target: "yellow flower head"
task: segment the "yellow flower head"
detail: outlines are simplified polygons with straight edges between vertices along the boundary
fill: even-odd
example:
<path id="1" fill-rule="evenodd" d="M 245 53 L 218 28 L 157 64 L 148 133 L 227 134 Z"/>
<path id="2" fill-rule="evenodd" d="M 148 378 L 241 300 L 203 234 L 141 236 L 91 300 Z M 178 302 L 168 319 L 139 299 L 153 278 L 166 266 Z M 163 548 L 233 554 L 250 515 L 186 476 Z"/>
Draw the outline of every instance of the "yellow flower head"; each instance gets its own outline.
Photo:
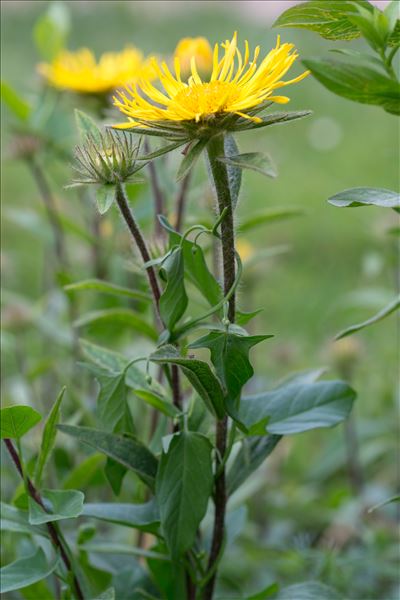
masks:
<path id="1" fill-rule="evenodd" d="M 177 56 L 174 61 L 174 74 L 165 62 L 160 63 L 155 59 L 151 60 L 163 90 L 159 89 L 149 81 L 144 79 L 140 80 L 138 85 L 126 85 L 124 91 L 118 91 L 113 103 L 123 113 L 128 116 L 130 122 L 116 127 L 125 128 L 134 127 L 140 124 L 150 126 L 161 121 L 164 125 L 176 123 L 184 125 L 207 123 L 220 117 L 232 116 L 236 119 L 240 117 L 259 124 L 263 120 L 253 115 L 270 102 L 283 103 L 289 102 L 289 97 L 274 95 L 277 89 L 299 81 L 308 75 L 308 71 L 293 79 L 286 81 L 281 80 L 298 56 L 293 44 L 281 44 L 279 36 L 275 47 L 259 63 L 260 46 L 256 47 L 252 59 L 246 40 L 244 55 L 237 48 L 237 34 L 235 33 L 231 41 L 227 40 L 222 45 L 223 54 L 221 59 L 218 44 L 214 47 L 212 72 L 208 79 L 204 81 L 199 74 L 196 56 L 191 57 L 191 75 L 187 82 L 183 81 L 181 75 L 182 69 L 181 60 Z"/>
<path id="2" fill-rule="evenodd" d="M 38 70 L 47 80 L 53 86 L 60 89 L 65 89 L 80 93 L 97 94 L 108 92 L 126 84 L 136 82 L 143 77 L 150 79 L 155 75 L 148 61 L 145 60 L 141 51 L 133 47 L 128 47 L 118 53 L 104 53 L 97 63 L 93 54 L 89 49 L 83 48 L 75 52 L 63 51 L 55 58 L 51 64 L 38 64 Z"/>
<path id="3" fill-rule="evenodd" d="M 211 72 L 213 65 L 213 52 L 209 41 L 204 37 L 192 38 L 188 37 L 180 40 L 174 52 L 174 58 L 179 60 L 182 76 L 189 76 L 191 73 L 191 60 L 193 56 L 195 57 L 196 67 L 200 73 L 208 74 Z"/>

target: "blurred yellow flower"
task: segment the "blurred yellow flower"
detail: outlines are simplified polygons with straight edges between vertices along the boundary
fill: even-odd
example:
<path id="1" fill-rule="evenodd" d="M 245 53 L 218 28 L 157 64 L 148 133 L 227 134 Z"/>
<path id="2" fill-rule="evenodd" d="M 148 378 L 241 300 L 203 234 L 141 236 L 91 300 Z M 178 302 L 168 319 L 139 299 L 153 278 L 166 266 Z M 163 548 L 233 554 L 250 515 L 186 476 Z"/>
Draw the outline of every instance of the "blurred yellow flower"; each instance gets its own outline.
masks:
<path id="1" fill-rule="evenodd" d="M 187 37 L 180 40 L 174 52 L 174 58 L 178 59 L 181 67 L 181 73 L 184 78 L 191 74 L 191 60 L 193 56 L 195 57 L 196 65 L 199 72 L 203 74 L 208 74 L 211 72 L 213 65 L 213 51 L 209 42 L 205 37 L 199 37 L 193 38 Z"/>
<path id="2" fill-rule="evenodd" d="M 237 48 L 237 34 L 235 33 L 231 41 L 227 40 L 222 45 L 223 55 L 220 60 L 218 43 L 214 47 L 212 73 L 206 82 L 199 75 L 196 57 L 191 58 L 191 75 L 186 84 L 181 77 L 182 67 L 180 59 L 175 56 L 173 75 L 165 62 L 160 63 L 153 57 L 152 62 L 159 81 L 165 91 L 160 90 L 148 80 L 141 79 L 138 85 L 126 85 L 124 91 L 117 91 L 117 97 L 114 97 L 114 105 L 129 118 L 130 122 L 116 126 L 123 128 L 134 127 L 141 123 L 149 125 L 153 122 L 162 121 L 199 123 L 229 113 L 259 123 L 261 119 L 248 113 L 253 109 L 266 102 L 286 103 L 290 100 L 287 96 L 274 96 L 274 90 L 301 80 L 309 74 L 308 70 L 290 81 L 283 81 L 282 78 L 290 68 L 298 56 L 296 51 L 292 52 L 294 45 L 286 43 L 281 45 L 279 35 L 276 46 L 258 65 L 257 60 L 261 49 L 258 45 L 251 60 L 248 43 L 246 40 L 244 56 Z"/>
<path id="3" fill-rule="evenodd" d="M 97 63 L 93 53 L 87 48 L 80 49 L 75 52 L 63 51 L 49 64 L 42 63 L 38 65 L 38 72 L 46 78 L 49 83 L 56 88 L 69 90 L 80 93 L 95 94 L 106 93 L 126 84 L 135 82 L 144 77 L 151 79 L 156 75 L 147 59 L 145 60 L 141 51 L 133 47 L 128 47 L 118 53 L 104 53 Z"/>
<path id="4" fill-rule="evenodd" d="M 242 262 L 245 262 L 251 258 L 254 254 L 254 248 L 248 241 L 243 239 L 239 239 L 236 243 L 236 249 L 239 255 Z"/>

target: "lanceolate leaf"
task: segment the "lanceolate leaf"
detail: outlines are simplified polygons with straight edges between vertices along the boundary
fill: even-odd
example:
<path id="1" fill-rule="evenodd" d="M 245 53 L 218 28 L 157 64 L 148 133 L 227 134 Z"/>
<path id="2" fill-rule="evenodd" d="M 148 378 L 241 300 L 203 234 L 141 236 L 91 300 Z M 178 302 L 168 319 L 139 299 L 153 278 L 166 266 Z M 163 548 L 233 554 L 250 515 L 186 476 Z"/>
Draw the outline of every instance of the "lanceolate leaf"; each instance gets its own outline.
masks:
<path id="1" fill-rule="evenodd" d="M 242 170 L 237 166 L 231 163 L 227 163 L 227 168 L 228 178 L 231 195 L 232 203 L 234 208 L 236 207 L 239 197 L 240 190 L 242 181 Z M 239 149 L 236 142 L 234 136 L 230 134 L 226 134 L 224 137 L 224 150 L 225 158 L 229 159 L 230 158 L 239 154 Z"/>
<path id="2" fill-rule="evenodd" d="M 42 417 L 38 412 L 29 406 L 18 405 L 16 406 L 12 406 L 1 409 L 1 417 L 0 421 L 1 433 L 1 439 L 9 438 L 16 439 L 20 438 L 39 422 Z"/>
<path id="3" fill-rule="evenodd" d="M 1 592 L 4 594 L 26 587 L 45 578 L 53 572 L 57 567 L 59 559 L 57 555 L 49 564 L 42 549 L 38 548 L 34 554 L 21 558 L 10 564 L 5 566 L 0 570 Z"/>
<path id="4" fill-rule="evenodd" d="M 390 190 L 379 188 L 374 188 L 360 187 L 345 190 L 329 198 L 328 201 L 332 205 L 340 207 L 354 207 L 375 205 L 376 206 L 388 208 L 393 208 L 400 207 L 400 194 Z"/>
<path id="5" fill-rule="evenodd" d="M 260 225 L 268 224 L 294 217 L 300 216 L 304 214 L 304 212 L 297 208 L 289 208 L 278 208 L 268 209 L 243 219 L 243 221 L 239 224 L 238 229 L 242 232 L 249 231 Z"/>
<path id="6" fill-rule="evenodd" d="M 82 111 L 75 109 L 75 116 L 77 127 L 83 142 L 85 141 L 87 137 L 92 137 L 96 143 L 102 144 L 101 143 L 102 138 L 100 130 L 97 125 L 95 121 L 88 115 Z"/>
<path id="7" fill-rule="evenodd" d="M 317 32 L 324 38 L 332 40 L 348 40 L 360 37 L 360 30 L 347 18 L 351 15 L 357 14 L 356 3 L 343 0 L 336 1 L 332 0 L 312 0 L 291 7 L 282 13 L 272 26 L 277 27 L 288 27 L 301 28 Z M 368 8 L 368 2 L 360 0 L 359 4 Z"/>
<path id="8" fill-rule="evenodd" d="M 227 483 L 228 493 L 231 494 L 242 485 L 242 484 L 262 463 L 267 456 L 272 452 L 282 436 L 278 435 L 268 435 L 266 436 L 254 436 L 246 438 L 242 441 L 242 446 L 228 472 L 227 477 Z"/>
<path id="9" fill-rule="evenodd" d="M 330 427 L 336 425 L 346 419 L 350 413 L 356 395 L 353 389 L 346 383 L 339 381 L 324 381 L 312 383 L 295 383 L 280 387 L 274 390 L 242 398 L 237 417 L 239 422 L 249 431 L 261 436 L 263 432 L 281 435 L 298 433 L 321 427 Z"/>
<path id="10" fill-rule="evenodd" d="M 40 487 L 41 477 L 45 466 L 54 446 L 57 431 L 56 426 L 58 423 L 60 415 L 60 407 L 66 388 L 64 387 L 61 391 L 56 400 L 46 421 L 42 436 L 41 448 L 38 460 L 36 464 L 35 478 L 35 482 L 38 487 Z"/>
<path id="11" fill-rule="evenodd" d="M 111 374 L 105 370 L 101 373 L 99 369 L 96 376 L 101 389 L 97 401 L 97 410 L 100 421 L 106 431 L 112 432 L 117 424 L 123 416 L 125 412 L 127 395 L 127 390 L 125 382 L 125 372 Z"/>
<path id="12" fill-rule="evenodd" d="M 121 308 L 113 308 L 111 309 L 97 310 L 85 314 L 74 322 L 74 326 L 79 328 L 89 325 L 111 323 L 130 327 L 134 330 L 155 341 L 158 337 L 155 329 L 133 310 Z"/>
<path id="13" fill-rule="evenodd" d="M 346 63 L 327 59 L 311 59 L 303 61 L 305 65 L 312 72 L 316 79 L 331 91 L 343 97 L 357 102 L 381 106 L 388 112 L 395 114 L 400 114 L 400 83 L 388 77 L 379 71 L 372 68 L 357 64 Z"/>
<path id="14" fill-rule="evenodd" d="M 250 349 L 257 344 L 272 336 L 268 335 L 251 336 L 241 335 L 227 331 L 211 331 L 210 333 L 190 344 L 189 348 L 208 348 L 211 353 L 211 360 L 222 383 L 226 391 L 228 399 L 229 407 L 233 406 L 244 384 L 250 379 L 254 372 L 248 357 Z"/>
<path id="15" fill-rule="evenodd" d="M 218 283 L 209 270 L 201 247 L 196 245 L 189 240 L 185 239 L 182 244 L 185 274 L 188 278 L 198 289 L 212 306 L 216 305 L 222 298 L 222 292 Z M 165 218 L 161 216 L 160 221 L 169 234 L 170 242 L 170 246 L 181 245 L 182 235 L 176 232 Z"/>
<path id="16" fill-rule="evenodd" d="M 353 334 L 380 321 L 388 316 L 400 308 L 400 296 L 397 296 L 393 301 L 372 317 L 365 321 L 351 326 L 343 330 L 336 335 L 334 339 L 339 339 Z"/>
<path id="17" fill-rule="evenodd" d="M 192 143 L 185 155 L 178 170 L 177 177 L 178 181 L 184 178 L 189 172 L 193 167 L 200 155 L 204 148 L 206 147 L 208 139 L 204 138 L 205 139 L 200 139 Z"/>
<path id="18" fill-rule="evenodd" d="M 229 156 L 221 157 L 218 160 L 228 165 L 242 169 L 249 169 L 270 177 L 276 177 L 277 173 L 276 168 L 268 154 L 257 152 L 247 153 Z"/>
<path id="19" fill-rule="evenodd" d="M 166 345 L 151 355 L 150 360 L 157 363 L 166 364 L 174 364 L 180 366 L 183 372 L 205 403 L 207 407 L 213 415 L 222 418 L 225 414 L 223 398 L 223 392 L 220 384 L 207 363 L 199 360 L 185 357 L 181 357 L 174 347 L 170 345 Z"/>
<path id="20" fill-rule="evenodd" d="M 140 442 L 130 437 L 125 437 L 104 432 L 94 429 L 86 427 L 79 427 L 64 425 L 57 426 L 62 432 L 72 436 L 95 449 L 105 454 L 129 469 L 135 472 L 149 487 L 153 489 L 156 471 L 158 462 L 154 455 Z"/>
<path id="21" fill-rule="evenodd" d="M 81 491 L 73 490 L 41 490 L 41 496 L 48 511 L 44 511 L 30 496 L 28 500 L 29 504 L 29 521 L 31 525 L 37 525 L 49 522 L 78 517 L 82 513 L 84 499 L 84 495 Z"/>
<path id="22" fill-rule="evenodd" d="M 179 558 L 193 545 L 198 527 L 205 514 L 213 483 L 211 455 L 212 446 L 207 438 L 197 433 L 191 432 L 181 432 L 173 437 L 166 454 L 162 454 L 156 481 L 156 495 L 159 508 L 162 528 L 167 543 L 173 557 Z"/>
<path id="23" fill-rule="evenodd" d="M 64 286 L 64 290 L 68 292 L 90 291 L 94 291 L 110 295 L 128 297 L 134 299 L 146 301 L 151 301 L 151 296 L 148 294 L 139 290 L 128 288 L 98 279 L 87 279 Z"/>
<path id="24" fill-rule="evenodd" d="M 100 503 L 88 503 L 83 506 L 82 516 L 90 517 L 138 529 L 152 533 L 157 531 L 160 519 L 158 510 L 155 501 L 153 500 L 143 504 Z"/>
<path id="25" fill-rule="evenodd" d="M 160 270 L 160 274 L 166 282 L 166 286 L 161 296 L 159 304 L 160 312 L 163 321 L 169 331 L 173 331 L 175 325 L 183 315 L 188 305 L 188 299 L 184 284 L 184 262 L 183 251 L 179 246 L 172 250 L 164 261 Z"/>
<path id="26" fill-rule="evenodd" d="M 308 116 L 312 114 L 312 111 L 294 111 L 292 112 L 273 113 L 262 117 L 262 123 L 251 123 L 247 120 L 240 121 L 240 118 L 234 129 L 235 131 L 239 131 L 252 129 L 256 129 L 276 124 L 288 122 L 294 120 L 300 119 Z"/>

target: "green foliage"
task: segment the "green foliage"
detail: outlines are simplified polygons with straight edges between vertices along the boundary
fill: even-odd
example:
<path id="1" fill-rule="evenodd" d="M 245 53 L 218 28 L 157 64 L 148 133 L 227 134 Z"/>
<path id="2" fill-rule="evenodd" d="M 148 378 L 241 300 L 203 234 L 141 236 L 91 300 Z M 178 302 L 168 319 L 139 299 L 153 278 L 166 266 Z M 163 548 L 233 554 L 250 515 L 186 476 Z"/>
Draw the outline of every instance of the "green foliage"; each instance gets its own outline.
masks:
<path id="1" fill-rule="evenodd" d="M 29 503 L 29 521 L 31 525 L 39 525 L 50 522 L 63 520 L 64 519 L 75 518 L 82 513 L 84 498 L 84 494 L 76 490 L 41 490 L 41 496 L 46 507 L 46 511 L 31 498 L 28 499 Z"/>
<path id="2" fill-rule="evenodd" d="M 277 177 L 277 173 L 275 165 L 274 165 L 270 156 L 264 153 L 255 152 L 253 153 L 247 153 L 229 156 L 218 159 L 225 164 L 242 169 L 250 169 L 272 178 Z"/>
<path id="3" fill-rule="evenodd" d="M 218 380 L 215 376 L 206 362 L 191 358 L 182 357 L 172 345 L 166 345 L 150 356 L 150 361 L 163 364 L 171 364 L 179 366 L 187 378 L 212 414 L 222 418 L 225 414 L 222 388 Z"/>
<path id="4" fill-rule="evenodd" d="M 62 2 L 51 2 L 47 11 L 36 23 L 33 32 L 34 40 L 39 51 L 43 58 L 50 61 L 55 58 L 65 45 L 66 40 L 70 29 L 70 17 L 66 5 Z"/>
<path id="5" fill-rule="evenodd" d="M 89 517 L 137 529 L 151 533 L 157 532 L 160 519 L 157 507 L 153 499 L 147 503 L 141 504 L 101 503 L 90 503 L 84 504 L 81 516 Z"/>
<path id="6" fill-rule="evenodd" d="M 183 555 L 192 545 L 195 539 L 198 527 L 206 511 L 208 500 L 211 494 L 213 479 L 211 457 L 212 446 L 207 438 L 195 432 L 183 432 L 174 435 L 166 452 L 162 454 L 156 480 L 156 491 L 160 513 L 161 525 L 167 543 L 173 557 L 177 558 Z"/>
<path id="7" fill-rule="evenodd" d="M 12 406 L 1 409 L 1 439 L 9 438 L 14 439 L 18 439 L 23 436 L 41 420 L 41 415 L 34 409 L 29 406 L 20 406 Z"/>
<path id="8" fill-rule="evenodd" d="M 96 193 L 96 197 L 97 207 L 100 215 L 104 215 L 111 207 L 114 201 L 116 189 L 116 186 L 113 184 L 105 184 L 97 188 Z"/>
<path id="9" fill-rule="evenodd" d="M 163 261 L 159 272 L 161 277 L 166 283 L 165 288 L 161 296 L 159 304 L 161 317 L 166 326 L 169 331 L 173 331 L 175 325 L 185 313 L 188 303 L 188 299 L 184 284 L 184 258 L 182 249 L 179 246 L 171 250 Z"/>
<path id="10" fill-rule="evenodd" d="M 155 476 L 158 462 L 154 455 L 140 442 L 130 437 L 125 437 L 112 434 L 86 427 L 78 427 L 66 425 L 58 425 L 58 429 L 64 433 L 73 437 L 111 458 L 125 467 L 133 471 L 152 489 L 154 485 Z"/>
<path id="11" fill-rule="evenodd" d="M 353 207 L 374 205 L 379 207 L 392 208 L 400 207 L 400 195 L 393 191 L 380 188 L 373 188 L 362 187 L 345 190 L 330 197 L 327 201 L 331 204 L 338 207 Z"/>
<path id="12" fill-rule="evenodd" d="M 88 279 L 69 284 L 64 287 L 65 291 L 69 292 L 92 291 L 115 296 L 119 296 L 131 298 L 143 301 L 150 301 L 151 297 L 147 293 L 118 285 L 105 281 L 97 279 Z"/>
<path id="13" fill-rule="evenodd" d="M 6 593 L 26 587 L 45 578 L 53 572 L 54 572 L 58 565 L 59 559 L 57 555 L 49 564 L 42 549 L 38 548 L 35 553 L 29 556 L 19 559 L 12 563 L 1 568 L 0 573 L 1 587 L 2 593 Z"/>
<path id="14" fill-rule="evenodd" d="M 18 119 L 22 121 L 27 121 L 31 113 L 31 107 L 28 102 L 21 97 L 13 88 L 13 87 L 6 82 L 1 80 L 1 100 Z"/>
<path id="15" fill-rule="evenodd" d="M 66 388 L 64 387 L 59 394 L 51 410 L 44 427 L 40 451 L 35 471 L 35 482 L 39 487 L 42 478 L 43 472 L 54 446 L 57 431 L 56 428 L 60 418 L 60 407 Z"/>
<path id="16" fill-rule="evenodd" d="M 321 427 L 330 427 L 338 424 L 347 418 L 351 410 L 356 394 L 347 383 L 336 381 L 324 381 L 312 383 L 289 383 L 274 390 L 242 398 L 237 418 L 250 434 L 259 435 L 265 432 L 273 434 L 284 435 L 298 433 Z"/>
<path id="17" fill-rule="evenodd" d="M 400 296 L 397 296 L 396 298 L 376 314 L 365 321 L 351 326 L 346 328 L 338 333 L 335 337 L 335 339 L 340 339 L 346 337 L 355 333 L 380 321 L 399 309 L 400 307 Z"/>
<path id="18" fill-rule="evenodd" d="M 244 331 L 238 333 L 229 329 L 225 331 L 212 331 L 189 345 L 190 349 L 201 348 L 208 348 L 210 351 L 212 364 L 213 364 L 226 393 L 229 408 L 233 411 L 237 399 L 243 386 L 253 375 L 254 371 L 249 360 L 249 352 L 252 347 L 268 338 L 273 337 L 270 335 L 264 335 L 250 336 L 246 335 Z"/>
<path id="19" fill-rule="evenodd" d="M 205 147 L 207 143 L 207 137 L 193 142 L 186 151 L 177 173 L 177 181 L 182 180 L 188 174 L 195 164 Z"/>
<path id="20" fill-rule="evenodd" d="M 400 83 L 383 74 L 377 69 L 372 66 L 368 67 L 357 64 L 343 63 L 329 59 L 309 59 L 304 61 L 305 66 L 311 70 L 316 79 L 331 91 L 345 98 L 362 103 L 376 105 L 383 107 L 386 111 L 396 115 L 400 114 Z"/>

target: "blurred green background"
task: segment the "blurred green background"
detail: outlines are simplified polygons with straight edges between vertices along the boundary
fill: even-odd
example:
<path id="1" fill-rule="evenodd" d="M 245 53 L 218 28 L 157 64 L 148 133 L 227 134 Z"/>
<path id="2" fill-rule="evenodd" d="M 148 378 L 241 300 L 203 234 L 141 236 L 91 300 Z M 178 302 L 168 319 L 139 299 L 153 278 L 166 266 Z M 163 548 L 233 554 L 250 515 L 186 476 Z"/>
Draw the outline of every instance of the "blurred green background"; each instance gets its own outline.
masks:
<path id="1" fill-rule="evenodd" d="M 396 542 L 393 530 L 394 506 L 369 514 L 366 509 L 396 492 L 396 419 L 398 412 L 395 401 L 398 342 L 395 315 L 350 339 L 348 344 L 333 343 L 334 335 L 342 328 L 371 316 L 393 297 L 396 287 L 398 255 L 395 240 L 387 231 L 396 224 L 394 212 L 375 208 L 341 210 L 329 205 L 326 198 L 348 187 L 365 186 L 398 189 L 399 128 L 397 118 L 378 108 L 356 104 L 332 95 L 311 77 L 290 88 L 288 110 L 312 109 L 314 115 L 301 121 L 242 134 L 237 140 L 241 151 L 265 151 L 271 154 L 280 174 L 275 180 L 245 171 L 237 223 L 256 211 L 289 206 L 304 210 L 303 216 L 257 228 L 240 238 L 251 244 L 254 252 L 238 296 L 243 310 L 264 309 L 251 326 L 259 332 L 275 334 L 257 355 L 255 387 L 299 370 L 326 365 L 329 377 L 340 376 L 349 353 L 354 357 L 350 378 L 359 395 L 354 412 L 364 481 L 363 489 L 356 494 L 348 479 L 343 428 L 316 431 L 286 439 L 267 464 L 253 477 L 243 493 L 248 497 L 246 505 L 251 518 L 227 553 L 222 570 L 223 583 L 233 596 L 235 589 L 254 589 L 276 579 L 288 583 L 314 578 L 333 585 L 349 598 L 388 600 L 397 597 Z M 72 50 L 85 45 L 97 53 L 120 49 L 127 44 L 137 45 L 146 53 L 170 54 L 181 37 L 206 35 L 212 43 L 229 37 L 238 29 L 240 38 L 269 51 L 280 32 L 282 40 L 295 43 L 302 58 L 323 55 L 336 45 L 306 31 L 271 29 L 271 16 L 287 3 L 271 2 L 247 3 L 243 2 L 69 2 L 72 24 L 68 45 Z M 3 109 L 2 223 L 3 301 L 5 305 L 4 383 L 3 392 L 6 402 L 33 402 L 29 377 L 22 375 L 17 353 L 29 373 L 47 360 L 52 346 L 42 329 L 15 328 L 15 313 L 26 305 L 44 309 L 44 317 L 57 314 L 58 295 L 42 297 L 43 280 L 51 254 L 51 234 L 34 217 L 40 213 L 40 199 L 24 164 L 9 157 L 12 138 L 8 111 Z M 40 60 L 31 37 L 34 23 L 46 7 L 46 2 L 2 2 L 2 77 L 29 99 L 41 87 L 35 67 Z M 62 189 L 71 179 L 71 171 L 50 158 L 47 167 L 52 189 L 70 218 L 84 226 L 88 210 L 74 192 Z M 58 383 L 67 383 L 59 367 L 49 373 L 43 363 L 44 383 L 40 383 L 42 406 L 50 406 Z M 187 212 L 188 220 L 199 214 L 198 201 L 204 190 L 205 168 L 199 165 Z M 70 239 L 74 281 L 87 276 L 86 254 Z M 132 198 L 144 226 L 149 216 L 149 191 L 142 185 Z M 67 142 L 75 135 L 72 111 L 77 102 L 73 97 L 61 99 L 68 124 L 62 126 Z M 175 162 L 164 166 L 172 200 Z M 113 238 L 109 247 L 110 264 L 118 260 Z M 276 256 L 256 255 L 270 248 L 277 248 Z M 362 47 L 362 42 L 350 42 L 349 47 Z M 50 396 L 46 396 L 46 382 L 50 379 Z M 13 489 L 11 483 L 7 488 L 8 502 Z M 235 515 L 238 529 L 242 515 Z M 129 245 L 123 258 L 129 258 Z"/>

